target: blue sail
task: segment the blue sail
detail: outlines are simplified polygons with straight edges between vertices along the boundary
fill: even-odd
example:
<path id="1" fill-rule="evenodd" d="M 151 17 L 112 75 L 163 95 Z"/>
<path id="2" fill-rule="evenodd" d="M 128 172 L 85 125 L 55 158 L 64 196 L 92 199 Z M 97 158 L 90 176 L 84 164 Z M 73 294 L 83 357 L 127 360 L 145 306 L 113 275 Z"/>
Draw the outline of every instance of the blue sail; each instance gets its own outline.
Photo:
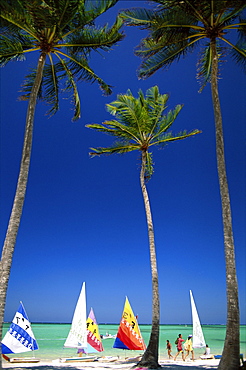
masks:
<path id="1" fill-rule="evenodd" d="M 113 347 L 113 348 L 124 349 L 129 350 L 129 348 L 117 337 L 116 337 Z"/>
<path id="2" fill-rule="evenodd" d="M 2 353 L 4 354 L 17 353 L 21 353 L 36 350 L 38 349 L 38 346 L 36 340 L 32 331 L 30 322 L 25 311 L 25 310 L 23 305 L 21 301 L 20 306 L 13 319 L 9 329 L 2 341 Z"/>

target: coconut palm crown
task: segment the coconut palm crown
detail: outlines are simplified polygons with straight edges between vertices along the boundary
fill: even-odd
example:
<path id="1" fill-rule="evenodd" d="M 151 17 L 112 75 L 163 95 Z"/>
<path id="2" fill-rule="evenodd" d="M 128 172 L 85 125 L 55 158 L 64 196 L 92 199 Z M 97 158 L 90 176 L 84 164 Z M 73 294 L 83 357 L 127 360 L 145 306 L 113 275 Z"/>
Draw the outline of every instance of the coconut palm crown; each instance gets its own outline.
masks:
<path id="1" fill-rule="evenodd" d="M 117 95 L 117 100 L 111 103 L 106 105 L 107 111 L 118 119 L 106 121 L 101 124 L 87 124 L 86 127 L 100 131 L 119 138 L 111 147 L 103 148 L 92 148 L 91 156 L 95 156 L 103 154 L 107 154 L 124 153 L 138 150 L 142 152 L 146 152 L 146 157 L 145 178 L 150 179 L 153 173 L 152 153 L 148 150 L 155 145 L 164 146 L 170 142 L 183 139 L 195 135 L 201 131 L 195 130 L 189 133 L 185 131 L 181 132 L 175 136 L 171 131 L 167 132 L 171 126 L 182 108 L 182 105 L 177 105 L 174 110 L 170 111 L 165 115 L 167 101 L 169 97 L 167 94 L 160 94 L 158 86 L 154 86 L 146 91 L 146 98 L 140 88 L 138 94 L 138 98 L 135 98 L 129 89 L 126 94 L 121 94 Z"/>
<path id="2" fill-rule="evenodd" d="M 149 241 L 150 259 L 152 282 L 152 325 L 149 343 L 145 352 L 137 366 L 155 369 L 160 367 L 158 361 L 159 331 L 160 311 L 158 274 L 152 215 L 149 198 L 146 185 L 146 180 L 150 179 L 153 173 L 152 153 L 149 151 L 151 147 L 158 145 L 163 146 L 170 142 L 187 138 L 199 133 L 199 130 L 194 130 L 188 134 L 184 131 L 174 135 L 168 131 L 182 108 L 182 105 L 178 105 L 172 110 L 165 114 L 164 113 L 167 107 L 168 94 L 159 94 L 159 87 L 155 86 L 147 90 L 146 97 L 140 89 L 136 99 L 129 89 L 126 94 L 118 95 L 116 101 L 106 105 L 107 109 L 116 119 L 103 122 L 103 124 L 89 124 L 85 126 L 94 129 L 116 137 L 118 139 L 112 146 L 105 148 L 92 148 L 91 156 L 97 156 L 103 154 L 126 153 L 136 150 L 141 152 L 141 161 L 140 182 L 145 208 Z"/>
<path id="3" fill-rule="evenodd" d="M 123 34 L 119 32 L 122 22 L 118 17 L 112 27 L 95 25 L 95 20 L 119 0 L 103 0 L 99 1 L 77 0 L 2 0 L 0 7 L 1 32 L 0 41 L 0 66 L 6 65 L 9 61 L 24 60 L 28 53 L 39 52 L 45 60 L 41 86 L 39 90 L 38 98 L 42 99 L 50 105 L 49 114 L 54 114 L 59 108 L 59 92 L 66 92 L 72 95 L 75 110 L 73 119 L 78 119 L 80 115 L 80 101 L 76 83 L 78 81 L 97 82 L 105 95 L 111 93 L 111 87 L 96 74 L 89 65 L 88 60 L 92 51 L 100 50 L 107 51 L 115 44 L 123 38 Z M 22 99 L 29 99 L 32 87 L 35 80 L 37 69 L 33 69 L 27 77 L 23 86 L 23 92 Z"/>
<path id="4" fill-rule="evenodd" d="M 151 0 L 150 3 L 157 4 L 155 10 L 149 9 L 139 8 L 122 11 L 120 15 L 127 25 L 138 26 L 149 31 L 148 36 L 144 38 L 136 49 L 136 55 L 140 56 L 143 60 L 138 72 L 140 78 L 145 78 L 150 76 L 161 68 L 166 69 L 175 61 L 179 61 L 180 57 L 185 56 L 196 48 L 200 48 L 200 57 L 198 65 L 198 76 L 202 83 L 202 87 L 211 80 L 213 51 L 212 46 L 214 42 L 219 60 L 223 60 L 228 52 L 238 64 L 246 71 L 246 16 L 245 11 L 246 5 L 244 0 L 226 0 L 222 1 L 212 0 Z M 238 37 L 236 44 L 231 40 L 230 31 L 237 31 Z"/>

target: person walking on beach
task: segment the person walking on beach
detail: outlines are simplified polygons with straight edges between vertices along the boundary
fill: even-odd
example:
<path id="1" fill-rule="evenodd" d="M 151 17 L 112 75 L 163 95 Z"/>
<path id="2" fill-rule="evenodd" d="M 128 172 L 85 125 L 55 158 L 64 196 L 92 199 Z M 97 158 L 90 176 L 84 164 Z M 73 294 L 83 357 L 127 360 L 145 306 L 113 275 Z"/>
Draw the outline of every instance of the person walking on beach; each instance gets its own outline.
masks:
<path id="1" fill-rule="evenodd" d="M 167 340 L 167 348 L 166 346 L 168 354 L 170 360 L 170 358 L 173 358 L 172 354 L 171 356 L 172 346 L 169 340 Z"/>
<path id="2" fill-rule="evenodd" d="M 182 356 L 183 361 L 185 361 L 184 354 L 182 346 L 182 342 L 184 342 L 184 339 L 182 339 L 182 335 L 180 333 L 177 339 L 176 338 L 175 344 L 177 344 L 177 353 L 174 358 L 174 362 L 175 361 L 177 357 L 181 352 Z"/>
<path id="3" fill-rule="evenodd" d="M 192 345 L 192 335 L 189 335 L 184 345 L 184 346 L 186 353 L 184 360 L 185 358 L 186 360 L 187 356 L 189 356 L 190 352 L 192 355 L 192 359 L 194 362 L 194 351 Z"/>

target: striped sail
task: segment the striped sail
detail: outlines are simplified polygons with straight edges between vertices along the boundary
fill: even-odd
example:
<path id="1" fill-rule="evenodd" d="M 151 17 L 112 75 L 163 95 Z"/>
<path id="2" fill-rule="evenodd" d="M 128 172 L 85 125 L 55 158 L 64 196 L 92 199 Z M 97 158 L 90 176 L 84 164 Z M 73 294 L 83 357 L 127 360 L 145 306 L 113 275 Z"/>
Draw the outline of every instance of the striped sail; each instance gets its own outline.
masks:
<path id="1" fill-rule="evenodd" d="M 113 348 L 116 348 L 132 350 L 145 350 L 146 348 L 145 344 L 140 331 L 138 324 L 137 319 L 133 313 L 133 312 L 127 297 L 126 296 L 125 304 L 123 312 L 122 317 L 118 331 L 117 336 L 114 343 Z"/>
<path id="2" fill-rule="evenodd" d="M 95 352 L 95 350 L 99 352 L 101 352 L 104 350 L 103 347 L 101 339 L 97 322 L 92 307 L 91 309 L 86 323 L 87 325 L 87 339 L 88 347 L 87 352 Z"/>
<path id="3" fill-rule="evenodd" d="M 86 299 L 85 288 L 85 284 L 84 282 L 81 291 L 74 313 L 73 317 L 70 331 L 63 347 L 78 348 L 82 348 L 86 349 L 87 347 L 87 343 L 86 320 Z"/>
<path id="4" fill-rule="evenodd" d="M 20 306 L 13 319 L 10 327 L 8 331 L 4 337 L 2 341 L 2 354 L 18 353 L 22 353 L 30 351 L 37 350 L 38 346 L 36 340 L 32 331 L 30 322 L 25 311 L 23 304 L 20 301 Z"/>

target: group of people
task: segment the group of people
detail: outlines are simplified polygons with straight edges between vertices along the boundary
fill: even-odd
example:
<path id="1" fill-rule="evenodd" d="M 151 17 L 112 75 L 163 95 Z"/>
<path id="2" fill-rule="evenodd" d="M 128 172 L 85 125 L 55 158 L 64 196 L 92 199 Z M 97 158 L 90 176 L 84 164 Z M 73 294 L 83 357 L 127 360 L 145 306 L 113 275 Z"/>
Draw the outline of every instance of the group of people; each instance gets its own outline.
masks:
<path id="1" fill-rule="evenodd" d="M 179 354 L 183 355 L 182 356 L 183 361 L 185 361 L 187 357 L 191 354 L 193 362 L 194 360 L 194 351 L 192 345 L 192 335 L 189 335 L 186 341 L 182 338 L 182 334 L 179 334 L 177 340 L 176 338 L 175 344 L 177 347 L 177 352 L 175 356 L 173 357 L 171 353 L 172 351 L 172 346 L 169 340 L 167 340 L 167 350 L 169 358 L 173 358 L 175 361 Z M 205 355 L 211 354 L 210 353 L 210 349 L 207 344 L 206 346 L 206 350 L 204 354 Z M 183 347 L 183 343 L 184 345 L 184 350 Z"/>
<path id="2" fill-rule="evenodd" d="M 182 334 L 179 334 L 177 339 L 176 339 L 175 343 L 177 347 L 177 352 L 175 356 L 173 357 L 171 353 L 172 349 L 172 348 L 171 344 L 169 340 L 167 340 L 167 349 L 169 358 L 174 358 L 174 361 L 181 353 L 183 361 L 185 361 L 185 360 L 190 353 L 191 353 L 192 357 L 192 360 L 194 360 L 194 353 L 192 345 L 192 335 L 189 335 L 186 341 L 183 338 L 182 339 Z M 183 351 L 183 342 L 185 341 L 184 345 L 184 349 Z M 186 355 L 184 352 L 185 349 L 186 353 Z"/>

